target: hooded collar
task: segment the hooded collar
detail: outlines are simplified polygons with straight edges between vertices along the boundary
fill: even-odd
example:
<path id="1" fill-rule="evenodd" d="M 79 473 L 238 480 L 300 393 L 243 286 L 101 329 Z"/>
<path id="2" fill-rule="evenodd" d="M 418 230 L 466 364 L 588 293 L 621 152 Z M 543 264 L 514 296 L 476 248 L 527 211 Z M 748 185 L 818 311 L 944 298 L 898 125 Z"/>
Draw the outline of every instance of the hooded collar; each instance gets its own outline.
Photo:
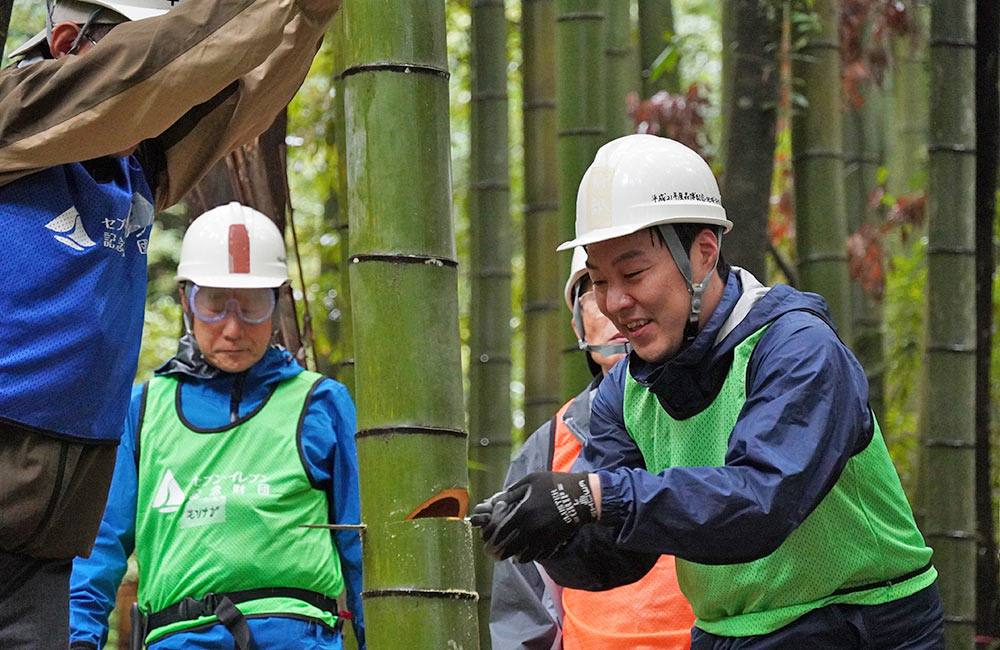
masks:
<path id="1" fill-rule="evenodd" d="M 661 364 L 646 362 L 631 351 L 629 358 L 629 372 L 636 381 L 656 395 L 664 409 L 674 418 L 683 419 L 702 411 L 715 399 L 725 380 L 732 362 L 732 353 L 736 346 L 757 330 L 789 311 L 808 311 L 834 326 L 824 299 L 816 294 L 800 292 L 786 285 L 765 287 L 746 270 L 733 266 L 719 303 L 704 327 L 692 342 L 673 358 Z"/>
<path id="2" fill-rule="evenodd" d="M 562 417 L 563 421 L 577 440 L 583 443 L 589 438 L 590 425 L 591 405 L 598 387 L 605 375 L 599 372 L 583 391 L 575 397 Z"/>
<path id="3" fill-rule="evenodd" d="M 279 345 L 273 344 L 255 364 L 242 373 L 229 373 L 213 366 L 206 360 L 191 333 L 186 333 L 178 340 L 178 349 L 177 354 L 154 371 L 157 376 L 169 375 L 186 377 L 201 380 L 209 380 L 225 377 L 233 377 L 238 374 L 244 374 L 248 378 L 260 382 L 269 383 L 273 380 L 280 380 L 297 374 L 303 370 L 294 360 L 291 354 Z"/>

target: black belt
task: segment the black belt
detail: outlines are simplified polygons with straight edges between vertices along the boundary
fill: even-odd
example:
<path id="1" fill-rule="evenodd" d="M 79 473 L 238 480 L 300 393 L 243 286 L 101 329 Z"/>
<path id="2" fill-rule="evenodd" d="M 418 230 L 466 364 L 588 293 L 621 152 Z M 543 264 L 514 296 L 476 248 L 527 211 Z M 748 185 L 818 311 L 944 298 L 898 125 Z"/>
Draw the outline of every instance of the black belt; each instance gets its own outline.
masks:
<path id="1" fill-rule="evenodd" d="M 252 647 L 248 628 L 244 616 L 235 606 L 239 603 L 267 598 L 293 598 L 307 603 L 327 612 L 338 614 L 338 605 L 336 599 L 305 589 L 286 587 L 275 587 L 245 590 L 222 593 L 209 593 L 199 599 L 186 597 L 180 601 L 147 616 L 145 630 L 151 630 L 182 621 L 193 620 L 203 616 L 216 616 L 223 625 L 233 634 L 237 648 L 247 650 Z"/>

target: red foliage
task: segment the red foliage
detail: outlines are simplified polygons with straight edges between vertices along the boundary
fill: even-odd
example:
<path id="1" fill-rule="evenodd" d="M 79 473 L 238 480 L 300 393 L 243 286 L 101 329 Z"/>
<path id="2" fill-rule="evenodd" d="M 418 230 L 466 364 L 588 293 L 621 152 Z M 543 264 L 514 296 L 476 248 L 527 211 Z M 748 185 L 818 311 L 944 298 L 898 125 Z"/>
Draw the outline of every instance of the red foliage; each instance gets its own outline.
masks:
<path id="1" fill-rule="evenodd" d="M 866 223 L 861 226 L 859 231 L 849 236 L 847 240 L 847 249 L 849 268 L 852 279 L 861 283 L 863 289 L 875 299 L 880 301 L 884 294 L 884 273 L 883 268 L 884 258 L 883 241 L 885 232 L 883 227 Z"/>
<path id="2" fill-rule="evenodd" d="M 881 301 L 884 295 L 884 269 L 886 262 L 886 254 L 884 248 L 884 241 L 887 234 L 894 230 L 898 230 L 904 240 L 910 228 L 923 225 L 926 211 L 926 193 L 905 195 L 896 200 L 890 208 L 885 223 L 881 225 L 864 223 L 858 231 L 847 238 L 847 249 L 849 268 L 852 279 L 860 282 L 864 290 L 876 300 Z M 884 189 L 878 188 L 869 199 L 869 205 L 880 205 L 884 194 Z"/>
<path id="3" fill-rule="evenodd" d="M 902 0 L 841 0 L 839 33 L 842 61 L 842 79 L 848 103 L 855 107 L 862 106 L 863 100 L 859 88 L 868 80 L 880 85 L 883 81 L 885 70 L 892 64 L 891 51 L 891 38 L 913 35 L 917 28 Z M 864 46 L 866 28 L 870 25 L 868 50 Z"/>
<path id="4" fill-rule="evenodd" d="M 705 157 L 702 128 L 705 120 L 705 110 L 709 104 L 704 84 L 696 83 L 690 86 L 684 95 L 673 95 L 665 91 L 658 92 L 648 99 L 640 101 L 636 93 L 629 93 L 627 100 L 629 116 L 633 119 L 637 133 L 645 133 L 667 137 L 679 141 Z"/>

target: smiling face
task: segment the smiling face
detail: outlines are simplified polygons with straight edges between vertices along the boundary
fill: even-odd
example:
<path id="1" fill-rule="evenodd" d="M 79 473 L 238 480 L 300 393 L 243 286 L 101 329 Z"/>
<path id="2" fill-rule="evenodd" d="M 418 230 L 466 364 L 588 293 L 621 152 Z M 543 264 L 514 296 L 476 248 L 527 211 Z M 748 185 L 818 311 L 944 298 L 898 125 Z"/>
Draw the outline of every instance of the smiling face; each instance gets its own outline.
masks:
<path id="1" fill-rule="evenodd" d="M 676 354 L 682 343 L 691 303 L 687 286 L 668 249 L 660 240 L 656 232 L 648 228 L 633 234 L 592 244 L 587 247 L 589 273 L 593 282 L 597 306 L 629 341 L 640 358 L 651 363 L 664 363 Z M 690 251 L 694 279 L 700 282 L 713 267 L 718 250 L 715 236 L 704 229 L 695 239 Z M 718 275 L 713 275 L 704 296 L 699 326 L 703 325 L 717 304 L 722 288 Z"/>

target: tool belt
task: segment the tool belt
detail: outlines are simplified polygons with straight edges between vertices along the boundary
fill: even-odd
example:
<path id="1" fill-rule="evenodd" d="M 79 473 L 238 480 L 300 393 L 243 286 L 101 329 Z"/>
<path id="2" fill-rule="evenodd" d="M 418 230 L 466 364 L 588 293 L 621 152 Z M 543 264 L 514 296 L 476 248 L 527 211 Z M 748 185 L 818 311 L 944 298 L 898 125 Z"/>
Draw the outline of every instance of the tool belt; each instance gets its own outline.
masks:
<path id="1" fill-rule="evenodd" d="M 133 616 L 132 650 L 139 650 L 141 645 L 149 631 L 175 623 L 214 615 L 230 632 L 234 638 L 236 650 L 252 650 L 253 646 L 245 616 L 234 606 L 239 603 L 266 598 L 291 598 L 305 602 L 319 609 L 338 614 L 337 630 L 341 627 L 344 618 L 339 614 L 337 600 L 311 590 L 287 587 L 274 587 L 245 590 L 223 593 L 209 593 L 198 599 L 187 597 L 176 603 L 148 615 L 139 617 Z M 134 620 L 141 617 L 141 621 Z"/>

